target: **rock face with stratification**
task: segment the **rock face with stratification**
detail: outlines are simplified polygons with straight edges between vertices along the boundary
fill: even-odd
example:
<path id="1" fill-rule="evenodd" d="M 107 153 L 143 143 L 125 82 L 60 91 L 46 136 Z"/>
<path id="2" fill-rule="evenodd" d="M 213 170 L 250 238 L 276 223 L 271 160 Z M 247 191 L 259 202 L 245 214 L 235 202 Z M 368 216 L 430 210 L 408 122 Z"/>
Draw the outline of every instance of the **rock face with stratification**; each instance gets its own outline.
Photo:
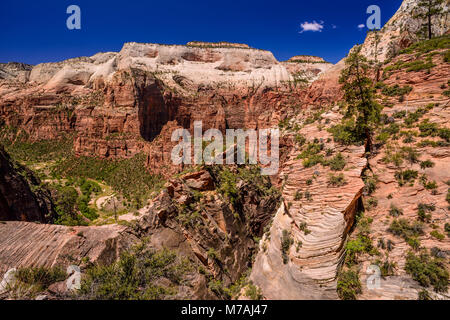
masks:
<path id="1" fill-rule="evenodd" d="M 104 158 L 118 158 L 131 157 L 143 151 L 147 152 L 149 169 L 160 171 L 162 161 L 166 167 L 170 167 L 170 135 L 173 128 L 192 129 L 194 121 L 202 120 L 204 130 L 215 128 L 223 131 L 228 128 L 266 128 L 277 124 L 281 107 L 297 103 L 304 94 L 304 88 L 293 86 L 296 72 L 308 65 L 299 62 L 279 63 L 269 51 L 259 50 L 240 45 L 224 44 L 212 45 L 193 43 L 186 45 L 165 45 L 138 43 L 126 43 L 120 52 L 99 53 L 91 57 L 82 57 L 55 63 L 46 63 L 27 68 L 29 72 L 24 83 L 0 79 L 0 113 L 3 125 L 21 129 L 33 140 L 56 139 L 62 134 L 73 134 L 74 150 L 77 155 L 97 156 Z M 313 63 L 314 69 L 311 75 L 315 77 L 325 69 Z"/>
<path id="2" fill-rule="evenodd" d="M 49 192 L 40 187 L 40 181 L 31 171 L 20 165 L 13 162 L 5 151 L 0 146 L 0 221 L 27 221 L 46 222 L 50 221 L 53 214 L 53 210 Z"/>
<path id="3" fill-rule="evenodd" d="M 361 174 L 367 163 L 364 146 L 342 147 L 328 139 L 330 135 L 325 128 L 318 130 L 317 125 L 307 125 L 298 132 L 312 142 L 323 143 L 323 149 L 333 150 L 333 156 L 340 152 L 345 159 L 346 165 L 342 172 L 346 183 L 340 187 L 329 184 L 330 176 L 337 173 L 322 165 L 306 167 L 298 156 L 301 152 L 300 148 L 294 147 L 280 175 L 284 204 L 278 211 L 269 230 L 262 239 L 259 252 L 252 270 L 251 279 L 262 289 L 265 296 L 270 299 L 336 299 L 336 276 L 345 252 L 344 247 L 357 212 L 361 206 L 361 198 L 364 185 L 361 179 Z M 330 111 L 322 115 L 322 120 L 328 119 L 328 125 L 335 123 L 342 117 L 338 114 Z M 288 249 L 283 249 L 283 242 L 289 243 Z M 290 120 L 301 125 L 302 119 Z"/>

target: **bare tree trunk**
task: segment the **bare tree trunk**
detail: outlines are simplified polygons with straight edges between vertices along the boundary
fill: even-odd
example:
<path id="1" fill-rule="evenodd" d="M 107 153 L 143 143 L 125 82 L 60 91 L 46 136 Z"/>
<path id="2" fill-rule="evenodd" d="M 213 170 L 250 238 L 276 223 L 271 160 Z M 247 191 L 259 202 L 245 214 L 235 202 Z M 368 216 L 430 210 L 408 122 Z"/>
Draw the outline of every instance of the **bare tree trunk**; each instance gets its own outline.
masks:
<path id="1" fill-rule="evenodd" d="M 432 30 L 431 15 L 431 11 L 432 7 L 431 9 L 432 3 L 431 5 L 431 0 L 429 0 L 428 15 L 428 38 L 431 39 L 432 39 Z"/>

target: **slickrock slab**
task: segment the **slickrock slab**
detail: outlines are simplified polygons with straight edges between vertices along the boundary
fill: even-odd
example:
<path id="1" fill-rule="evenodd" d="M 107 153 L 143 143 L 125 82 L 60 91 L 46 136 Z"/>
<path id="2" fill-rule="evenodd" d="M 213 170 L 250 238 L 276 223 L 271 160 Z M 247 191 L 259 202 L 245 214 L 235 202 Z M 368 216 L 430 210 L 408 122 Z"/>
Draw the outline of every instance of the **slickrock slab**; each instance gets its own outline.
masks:
<path id="1" fill-rule="evenodd" d="M 52 267 L 58 265 L 63 266 L 79 263 L 82 258 L 88 258 L 90 262 L 110 263 L 118 257 L 120 250 L 128 245 L 133 237 L 129 235 L 124 237 L 125 226 L 113 225 L 94 227 L 70 227 L 22 222 L 1 222 L 0 227 L 0 274 L 4 273 L 11 268 L 28 267 Z"/>
<path id="2" fill-rule="evenodd" d="M 299 150 L 294 150 L 290 161 L 285 164 L 281 177 L 286 177 L 283 190 L 284 205 L 280 209 L 274 219 L 270 235 L 266 234 L 260 244 L 260 250 L 253 268 L 251 278 L 262 290 L 264 295 L 270 299 L 336 299 L 336 275 L 343 256 L 346 239 L 357 210 L 364 186 L 361 176 L 362 171 L 366 167 L 367 161 L 364 157 L 364 147 L 339 147 L 332 142 L 324 144 L 326 149 L 331 148 L 342 153 L 346 161 L 346 168 L 342 172 L 347 182 L 343 187 L 333 187 L 328 184 L 329 176 L 332 172 L 328 167 L 316 166 L 309 168 L 304 167 L 301 160 L 296 160 Z M 300 132 L 310 139 L 318 138 L 326 141 L 329 135 L 326 131 L 319 131 L 313 126 L 307 126 Z M 282 239 L 284 230 L 290 233 L 292 244 L 287 253 L 287 263 L 283 264 L 282 253 Z M 294 197 L 297 192 L 310 192 L 311 200 L 303 198 L 299 200 Z M 303 229 L 305 224 L 310 233 L 306 234 Z M 314 182 L 310 185 L 306 184 L 309 179 Z"/>

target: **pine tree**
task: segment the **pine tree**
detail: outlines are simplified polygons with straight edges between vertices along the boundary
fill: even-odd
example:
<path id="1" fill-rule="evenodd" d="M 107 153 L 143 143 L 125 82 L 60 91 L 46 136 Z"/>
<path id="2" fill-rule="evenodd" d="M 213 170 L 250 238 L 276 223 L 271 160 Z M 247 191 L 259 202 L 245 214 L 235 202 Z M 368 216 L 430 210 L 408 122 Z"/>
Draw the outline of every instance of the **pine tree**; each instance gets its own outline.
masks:
<path id="1" fill-rule="evenodd" d="M 346 68 L 341 72 L 340 83 L 343 84 L 344 98 L 348 106 L 346 117 L 355 119 L 355 126 L 354 130 L 357 137 L 366 140 L 369 151 L 372 145 L 372 137 L 375 129 L 380 120 L 381 111 L 381 107 L 375 100 L 375 91 L 372 79 L 368 76 L 373 69 L 367 60 L 361 53 L 361 46 L 358 46 L 350 53 L 346 60 Z"/>
<path id="2" fill-rule="evenodd" d="M 428 39 L 431 39 L 433 35 L 432 30 L 432 18 L 442 16 L 444 13 L 443 9 L 442 4 L 445 0 L 419 0 L 418 7 L 420 8 L 421 12 L 415 15 L 414 18 L 418 18 L 426 21 L 424 27 L 428 33 Z"/>

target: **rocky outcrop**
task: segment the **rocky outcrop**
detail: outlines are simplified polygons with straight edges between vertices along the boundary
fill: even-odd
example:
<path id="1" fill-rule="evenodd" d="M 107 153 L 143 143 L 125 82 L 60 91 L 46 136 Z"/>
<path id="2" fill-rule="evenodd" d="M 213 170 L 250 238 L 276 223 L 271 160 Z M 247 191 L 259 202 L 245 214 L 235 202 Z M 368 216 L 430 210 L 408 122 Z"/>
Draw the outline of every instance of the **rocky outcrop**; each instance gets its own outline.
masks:
<path id="1" fill-rule="evenodd" d="M 323 143 L 323 150 L 333 150 L 335 155 L 339 152 L 343 155 L 346 166 L 342 173 L 346 183 L 338 187 L 330 185 L 330 175 L 338 174 L 321 165 L 306 167 L 298 157 L 303 148 L 294 147 L 280 175 L 284 205 L 277 213 L 270 229 L 261 240 L 259 253 L 252 270 L 251 278 L 262 290 L 264 295 L 270 299 L 336 299 L 336 276 L 345 252 L 344 247 L 355 216 L 359 208 L 364 184 L 361 179 L 362 170 L 366 167 L 367 161 L 364 157 L 364 147 L 341 147 L 330 140 L 329 133 L 315 125 L 307 125 L 299 132 L 311 142 Z M 340 115 L 332 112 L 321 115 L 330 125 L 340 119 Z M 292 121 L 301 123 L 300 118 Z"/>
<path id="2" fill-rule="evenodd" d="M 0 63 L 0 79 L 12 80 L 20 82 L 24 82 L 28 81 L 30 73 L 33 67 L 34 66 L 22 63 L 11 62 L 9 63 Z"/>
<path id="3" fill-rule="evenodd" d="M 228 168 L 208 167 L 198 171 L 191 171 L 169 181 L 163 190 L 142 213 L 141 217 L 136 217 L 128 223 L 90 227 L 70 227 L 19 222 L 0 223 L 0 276 L 11 268 L 32 267 L 47 267 L 75 265 L 85 266 L 87 261 L 94 264 L 107 265 L 117 260 L 121 252 L 144 239 L 148 248 L 174 250 L 179 255 L 188 259 L 196 266 L 189 275 L 189 286 L 183 296 L 193 299 L 203 299 L 224 298 L 219 291 L 211 291 L 207 283 L 213 279 L 225 288 L 238 281 L 251 265 L 251 256 L 256 252 L 257 246 L 253 238 L 261 236 L 264 228 L 273 216 L 279 204 L 279 194 L 272 189 L 269 179 L 259 176 L 259 170 L 254 171 L 244 168 L 234 168 L 222 176 L 222 172 Z M 236 188 L 236 193 L 229 195 L 220 190 L 227 187 Z M 228 178 L 234 179 L 236 185 L 229 186 Z"/>
<path id="4" fill-rule="evenodd" d="M 369 32 L 361 48 L 361 53 L 369 60 L 373 61 L 377 64 L 383 64 L 385 61 L 394 57 L 403 49 L 407 48 L 421 39 L 417 35 L 418 31 L 422 28 L 422 22 L 414 17 L 418 9 L 418 0 L 404 0 L 396 13 L 383 27 L 380 31 L 373 31 Z M 329 105 L 338 102 L 342 97 L 342 93 L 340 89 L 339 79 L 340 73 L 345 66 L 345 57 L 340 62 L 324 71 L 314 83 L 309 87 L 304 103 L 316 106 L 325 104 Z M 434 18 L 433 31 L 433 36 L 441 36 L 447 33 L 450 29 L 450 23 L 448 17 L 448 4 L 444 1 L 442 6 L 446 14 L 438 18 Z"/>
<path id="5" fill-rule="evenodd" d="M 126 226 L 113 225 L 94 227 L 71 227 L 21 222 L 1 222 L 0 227 L 0 275 L 12 268 L 31 267 L 44 267 L 48 268 L 58 266 L 66 268 L 70 265 L 80 265 L 87 262 L 102 264 L 110 264 L 118 258 L 121 251 L 127 248 L 136 238 L 126 232 Z"/>
<path id="6" fill-rule="evenodd" d="M 49 192 L 40 186 L 40 181 L 33 173 L 22 166 L 13 162 L 0 145 L 0 221 L 27 221 L 46 222 L 50 221 L 53 214 L 53 210 Z"/>

